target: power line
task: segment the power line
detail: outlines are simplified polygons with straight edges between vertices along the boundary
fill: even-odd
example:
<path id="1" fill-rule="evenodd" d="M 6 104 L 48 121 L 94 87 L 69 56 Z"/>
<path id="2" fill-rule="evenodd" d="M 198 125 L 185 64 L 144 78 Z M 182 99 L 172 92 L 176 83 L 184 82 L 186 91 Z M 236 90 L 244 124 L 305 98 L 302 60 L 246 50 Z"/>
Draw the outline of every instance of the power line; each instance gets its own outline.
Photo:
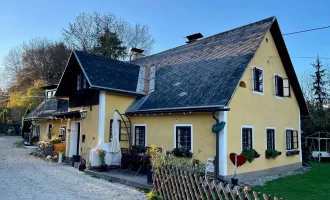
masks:
<path id="1" fill-rule="evenodd" d="M 324 26 L 326 27 L 322 27 L 310 29 L 300 31 L 288 33 L 282 34 L 285 35 L 291 35 L 301 33 L 313 31 L 318 30 L 330 28 L 330 26 Z"/>
<path id="2" fill-rule="evenodd" d="M 292 58 L 296 58 L 309 59 L 315 59 L 318 57 L 289 57 Z M 319 59 L 330 59 L 330 57 L 319 57 Z"/>

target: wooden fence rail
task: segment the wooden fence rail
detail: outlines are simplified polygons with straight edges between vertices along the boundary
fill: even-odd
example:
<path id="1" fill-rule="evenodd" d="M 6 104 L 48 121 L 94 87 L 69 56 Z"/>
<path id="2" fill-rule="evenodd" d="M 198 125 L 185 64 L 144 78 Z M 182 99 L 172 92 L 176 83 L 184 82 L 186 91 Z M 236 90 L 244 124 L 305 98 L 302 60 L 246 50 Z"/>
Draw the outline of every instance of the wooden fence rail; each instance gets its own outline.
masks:
<path id="1" fill-rule="evenodd" d="M 261 195 L 261 193 L 252 192 L 250 188 L 246 187 L 234 186 L 207 177 L 189 173 L 180 169 L 171 168 L 159 169 L 161 170 L 154 171 L 153 176 L 153 193 L 154 193 L 168 200 L 200 200 L 198 199 L 208 200 L 272 200 L 270 199 L 278 200 L 278 198 L 265 195 L 266 194 Z"/>

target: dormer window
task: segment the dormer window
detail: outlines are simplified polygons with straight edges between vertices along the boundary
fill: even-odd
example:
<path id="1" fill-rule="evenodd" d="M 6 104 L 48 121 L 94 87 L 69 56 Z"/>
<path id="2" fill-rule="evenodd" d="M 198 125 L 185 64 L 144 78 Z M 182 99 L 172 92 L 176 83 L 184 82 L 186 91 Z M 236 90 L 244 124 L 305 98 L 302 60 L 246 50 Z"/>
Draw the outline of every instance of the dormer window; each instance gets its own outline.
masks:
<path id="1" fill-rule="evenodd" d="M 263 93 L 263 70 L 259 68 L 255 67 L 253 69 L 253 86 L 254 84 L 253 90 L 258 93 Z"/>

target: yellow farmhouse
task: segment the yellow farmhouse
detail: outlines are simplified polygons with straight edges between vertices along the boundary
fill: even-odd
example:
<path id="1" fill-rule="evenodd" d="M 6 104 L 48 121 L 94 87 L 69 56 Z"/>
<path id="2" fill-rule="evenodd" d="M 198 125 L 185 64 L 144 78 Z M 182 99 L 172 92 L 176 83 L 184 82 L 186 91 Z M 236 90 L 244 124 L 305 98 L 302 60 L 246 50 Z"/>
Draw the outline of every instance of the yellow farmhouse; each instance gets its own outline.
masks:
<path id="1" fill-rule="evenodd" d="M 257 151 L 252 162 L 247 162 L 238 169 L 238 179 L 243 180 L 299 168 L 302 163 L 300 139 L 300 117 L 309 115 L 301 89 L 287 50 L 276 18 L 273 17 L 205 38 L 199 33 L 187 37 L 187 44 L 149 56 L 137 58 L 127 63 L 78 51 L 72 52 L 56 91 L 55 96 L 69 98 L 68 111 L 57 118 L 67 119 L 67 128 L 72 130 L 66 134 L 67 156 L 80 155 L 87 160 L 89 149 L 103 142 L 111 142 L 111 121 L 115 112 L 120 113 L 121 132 L 120 136 L 121 146 L 127 148 L 136 145 L 148 146 L 154 144 L 169 150 L 176 148 L 184 148 L 192 152 L 194 157 L 204 163 L 210 158 L 215 158 L 216 174 L 221 178 L 229 180 L 234 172 L 234 167 L 229 158 L 230 153 L 240 154 L 244 150 L 253 150 Z M 266 149 L 276 151 L 276 159 L 266 159 Z M 79 118 L 80 110 L 87 111 L 85 118 Z M 139 49 L 133 48 L 131 53 L 142 53 Z M 219 126 L 225 123 L 224 127 Z"/>

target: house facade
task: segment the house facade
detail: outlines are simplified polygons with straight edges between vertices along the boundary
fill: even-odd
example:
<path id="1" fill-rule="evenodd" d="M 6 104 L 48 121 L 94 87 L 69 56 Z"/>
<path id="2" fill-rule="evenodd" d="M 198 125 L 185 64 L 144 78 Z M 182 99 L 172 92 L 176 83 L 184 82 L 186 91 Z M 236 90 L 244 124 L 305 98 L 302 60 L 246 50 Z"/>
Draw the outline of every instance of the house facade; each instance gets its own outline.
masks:
<path id="1" fill-rule="evenodd" d="M 53 135 L 58 136 L 62 138 L 62 142 L 66 142 L 67 138 L 67 133 L 71 126 L 70 119 L 66 119 L 57 115 L 68 112 L 68 100 L 66 99 L 57 98 L 54 96 L 56 91 L 57 85 L 50 85 L 42 88 L 45 92 L 45 98 L 34 110 L 24 117 L 24 121 L 30 121 L 34 125 L 33 132 L 33 136 L 37 136 L 40 141 L 49 141 Z"/>
<path id="2" fill-rule="evenodd" d="M 207 159 L 216 157 L 217 172 L 220 177 L 226 179 L 232 178 L 234 167 L 229 158 L 230 153 L 240 154 L 243 149 L 254 149 L 262 155 L 238 169 L 239 180 L 249 179 L 268 174 L 277 173 L 301 167 L 300 122 L 300 116 L 308 116 L 308 111 L 276 18 L 272 17 L 267 19 L 199 40 L 191 41 L 185 45 L 156 54 L 134 60 L 129 63 L 110 59 L 78 51 L 72 53 L 57 89 L 55 96 L 69 99 L 68 112 L 64 116 L 69 120 L 71 131 L 67 133 L 66 141 L 69 157 L 80 154 L 87 159 L 90 149 L 103 142 L 111 142 L 111 121 L 115 112 L 120 113 L 120 146 L 126 148 L 136 145 L 149 146 L 153 144 L 168 150 L 175 148 L 185 148 L 193 153 L 193 157 L 205 163 Z M 283 153 L 274 160 L 265 158 L 265 150 L 271 148 Z M 212 126 L 216 123 L 214 117 L 227 124 L 219 133 L 212 133 Z M 77 114 L 82 109 L 88 111 L 85 119 L 69 117 L 69 114 Z M 299 153 L 296 155 L 290 155 L 294 151 Z"/>

